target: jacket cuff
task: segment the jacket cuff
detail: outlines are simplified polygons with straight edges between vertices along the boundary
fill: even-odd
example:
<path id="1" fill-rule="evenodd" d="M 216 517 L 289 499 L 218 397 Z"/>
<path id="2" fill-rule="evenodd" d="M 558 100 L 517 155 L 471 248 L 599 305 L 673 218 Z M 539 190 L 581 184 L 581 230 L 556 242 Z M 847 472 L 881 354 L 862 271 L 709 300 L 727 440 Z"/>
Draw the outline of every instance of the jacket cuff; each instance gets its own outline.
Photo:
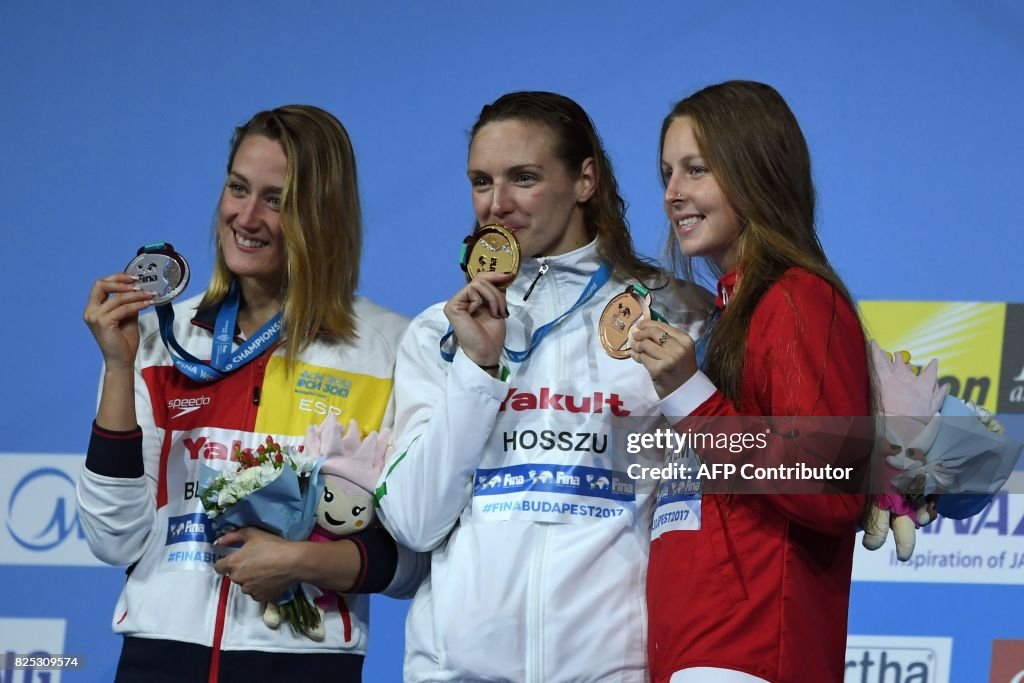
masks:
<path id="1" fill-rule="evenodd" d="M 360 554 L 361 564 L 360 574 L 353 586 L 346 593 L 360 594 L 380 593 L 389 586 L 396 572 L 398 559 L 397 547 L 393 539 L 383 527 L 373 527 L 347 538 L 354 543 Z"/>
<path id="2" fill-rule="evenodd" d="M 142 432 L 140 428 L 125 432 L 108 430 L 97 425 L 94 420 L 86 458 L 86 468 L 93 473 L 113 478 L 139 478 L 145 475 L 142 454 Z"/>
<path id="3" fill-rule="evenodd" d="M 710 398 L 718 389 L 704 373 L 699 370 L 679 387 L 659 402 L 659 409 L 664 416 L 674 423 L 680 419 L 689 415 Z"/>

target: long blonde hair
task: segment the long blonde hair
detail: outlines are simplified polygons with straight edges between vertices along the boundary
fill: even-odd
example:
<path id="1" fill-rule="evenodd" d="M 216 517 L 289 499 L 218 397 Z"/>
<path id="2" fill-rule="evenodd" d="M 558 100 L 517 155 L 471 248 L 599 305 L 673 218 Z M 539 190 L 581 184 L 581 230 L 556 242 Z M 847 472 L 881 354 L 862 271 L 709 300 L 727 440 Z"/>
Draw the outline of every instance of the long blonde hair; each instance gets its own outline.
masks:
<path id="1" fill-rule="evenodd" d="M 361 217 L 354 152 L 348 135 L 342 124 L 330 113 L 311 105 L 289 105 L 258 113 L 235 130 L 227 165 L 229 173 L 241 142 L 248 136 L 258 135 L 279 142 L 284 152 L 287 164 L 280 209 L 281 226 L 286 249 L 286 272 L 283 280 L 284 298 L 282 309 L 286 354 L 289 363 L 323 331 L 348 342 L 355 337 L 354 296 L 358 285 L 362 238 Z M 225 299 L 234 276 L 228 269 L 218 237 L 216 241 L 216 258 L 212 277 L 200 307 L 213 306 Z"/>

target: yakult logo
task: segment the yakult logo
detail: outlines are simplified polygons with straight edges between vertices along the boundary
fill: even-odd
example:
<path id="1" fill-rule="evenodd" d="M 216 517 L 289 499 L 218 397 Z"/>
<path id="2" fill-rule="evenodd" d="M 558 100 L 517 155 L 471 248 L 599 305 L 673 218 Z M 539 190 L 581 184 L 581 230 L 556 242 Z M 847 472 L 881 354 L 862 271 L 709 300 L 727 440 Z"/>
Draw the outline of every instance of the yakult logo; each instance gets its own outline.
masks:
<path id="1" fill-rule="evenodd" d="M 202 459 L 209 460 L 217 459 L 224 460 L 229 459 L 234 450 L 241 448 L 241 440 L 235 440 L 230 445 L 202 436 L 200 436 L 194 439 L 190 437 L 184 438 L 182 442 L 189 454 L 189 459 L 194 460 Z"/>
<path id="2" fill-rule="evenodd" d="M 626 410 L 620 396 L 616 393 L 607 394 L 597 391 L 590 395 L 579 397 L 571 394 L 553 393 L 550 388 L 542 387 L 537 394 L 526 391 L 519 391 L 514 387 L 509 390 L 499 408 L 499 412 L 509 410 L 519 412 L 535 410 L 544 410 L 563 411 L 573 413 L 603 413 L 606 405 L 614 416 L 622 417 L 630 415 L 630 411 Z"/>

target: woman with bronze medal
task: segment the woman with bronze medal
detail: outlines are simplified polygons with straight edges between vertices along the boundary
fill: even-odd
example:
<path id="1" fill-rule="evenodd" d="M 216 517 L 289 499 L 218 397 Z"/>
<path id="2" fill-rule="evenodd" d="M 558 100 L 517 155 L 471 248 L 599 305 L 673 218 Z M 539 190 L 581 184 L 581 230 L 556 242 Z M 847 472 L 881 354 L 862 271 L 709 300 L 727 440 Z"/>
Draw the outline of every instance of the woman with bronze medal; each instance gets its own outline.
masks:
<path id="1" fill-rule="evenodd" d="M 646 681 L 644 581 L 653 502 L 651 491 L 626 475 L 628 464 L 615 440 L 656 413 L 657 396 L 641 366 L 609 356 L 606 345 L 620 351 L 624 341 L 600 332 L 603 311 L 613 299 L 628 292 L 620 317 L 636 322 L 630 301 L 639 305 L 648 291 L 656 288 L 658 311 L 680 329 L 698 334 L 711 304 L 704 292 L 670 279 L 634 253 L 613 171 L 590 119 L 578 104 L 563 96 L 542 92 L 515 92 L 484 107 L 471 132 L 467 175 L 478 229 L 463 246 L 460 260 L 471 280 L 448 300 L 416 317 L 400 348 L 396 377 L 396 455 L 378 489 L 382 518 L 397 540 L 411 548 L 431 552 L 431 573 L 414 598 L 407 629 L 405 680 L 608 681 Z"/>
<path id="2" fill-rule="evenodd" d="M 200 464 L 223 465 L 240 449 L 257 449 L 267 440 L 297 449 L 309 427 L 328 415 L 356 421 L 363 434 L 389 423 L 394 357 L 406 320 L 354 294 L 358 282 L 361 224 L 354 154 L 345 129 L 331 114 L 312 106 L 296 105 L 260 112 L 235 132 L 215 221 L 216 265 L 205 294 L 171 306 L 188 281 L 188 263 L 167 243 L 144 245 L 125 271 L 96 281 L 83 314 L 104 356 L 104 371 L 97 416 L 78 490 L 81 523 L 94 553 L 105 562 L 130 567 L 113 619 L 114 630 L 125 635 L 117 681 L 360 680 L 367 639 L 368 593 L 384 591 L 401 596 L 416 586 L 416 561 L 379 527 L 331 543 L 292 542 L 252 527 L 230 532 L 219 541 L 242 547 L 234 552 L 212 544 L 209 521 L 197 494 Z M 300 580 L 340 595 L 335 607 L 325 613 L 320 640 L 284 626 L 271 630 L 261 617 L 261 602 L 275 599 Z M 157 304 L 158 316 L 138 316 L 150 304 Z"/>
<path id="3" fill-rule="evenodd" d="M 647 370 L 666 416 L 690 416 L 676 424 L 676 431 L 732 429 L 765 436 L 763 444 L 740 452 L 700 451 L 708 460 L 766 464 L 811 460 L 855 466 L 859 476 L 827 495 L 746 489 L 746 495 L 723 493 L 659 498 L 658 520 L 687 505 L 688 523 L 657 528 L 651 547 L 648 587 L 651 671 L 654 683 L 795 683 L 843 680 L 854 535 L 865 508 L 862 475 L 871 447 L 871 426 L 872 396 L 864 332 L 851 298 L 823 252 L 815 231 L 815 197 L 807 145 L 794 115 L 777 91 L 762 83 L 733 81 L 707 87 L 680 101 L 663 122 L 660 148 L 665 210 L 670 222 L 669 245 L 686 260 L 703 258 L 719 276 L 716 324 L 695 344 L 691 334 L 670 324 L 649 320 L 638 323 L 631 356 Z M 803 431 L 780 428 L 790 416 L 806 427 Z"/>

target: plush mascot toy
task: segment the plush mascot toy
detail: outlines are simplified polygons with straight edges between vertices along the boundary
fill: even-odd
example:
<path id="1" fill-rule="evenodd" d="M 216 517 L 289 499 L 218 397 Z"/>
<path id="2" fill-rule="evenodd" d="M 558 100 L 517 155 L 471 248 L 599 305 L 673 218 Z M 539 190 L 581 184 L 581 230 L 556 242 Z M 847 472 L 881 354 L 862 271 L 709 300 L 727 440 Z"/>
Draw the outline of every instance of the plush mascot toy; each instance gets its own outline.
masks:
<path id="1" fill-rule="evenodd" d="M 321 425 L 307 429 L 306 449 L 327 457 L 319 471 L 324 483 L 322 495 L 316 509 L 316 524 L 308 540 L 315 542 L 331 542 L 364 530 L 375 521 L 374 490 L 388 454 L 391 433 L 389 429 L 370 433 L 362 439 L 356 421 L 350 420 L 347 431 L 342 435 L 341 425 L 336 418 L 329 416 Z M 305 635 L 315 640 L 323 640 L 325 633 L 324 621 L 325 612 L 332 603 L 336 604 L 344 625 L 347 640 L 351 631 L 349 614 L 343 595 L 326 591 L 314 601 L 320 618 L 318 624 L 305 630 Z M 268 602 L 262 617 L 267 626 L 276 629 L 282 619 L 276 605 Z"/>
<path id="2" fill-rule="evenodd" d="M 876 461 L 882 466 L 881 492 L 875 496 L 870 507 L 862 541 L 866 548 L 874 551 L 884 544 L 890 529 L 893 533 L 898 558 L 905 562 L 913 554 L 917 527 L 930 523 L 935 517 L 934 504 L 922 496 L 914 496 L 913 483 L 903 493 L 895 487 L 894 479 L 899 472 L 906 471 L 909 460 L 923 461 L 937 434 L 940 422 L 937 416 L 947 393 L 947 387 L 939 387 L 937 380 L 937 361 L 933 359 L 920 373 L 916 373 L 905 351 L 892 356 L 881 349 L 876 342 L 871 341 L 871 351 L 879 382 L 878 389 L 883 419 L 879 423 L 877 446 L 881 451 Z"/>

